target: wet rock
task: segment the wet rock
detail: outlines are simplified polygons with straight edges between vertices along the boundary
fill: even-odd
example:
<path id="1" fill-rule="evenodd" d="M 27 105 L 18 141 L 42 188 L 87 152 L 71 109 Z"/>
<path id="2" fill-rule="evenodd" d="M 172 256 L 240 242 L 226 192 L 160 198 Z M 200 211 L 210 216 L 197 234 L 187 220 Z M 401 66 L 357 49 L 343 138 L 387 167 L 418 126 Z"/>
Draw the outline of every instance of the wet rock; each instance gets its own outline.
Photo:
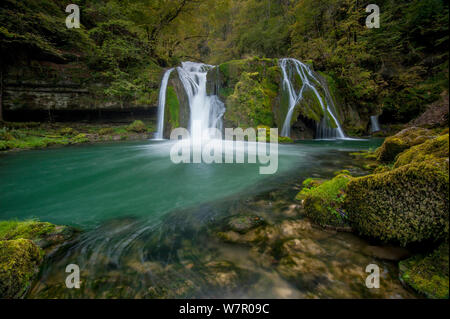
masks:
<path id="1" fill-rule="evenodd" d="M 228 222 L 228 226 L 232 231 L 237 232 L 243 234 L 247 232 L 252 229 L 264 224 L 264 220 L 260 217 L 255 215 L 241 215 L 237 216 L 232 216 Z"/>

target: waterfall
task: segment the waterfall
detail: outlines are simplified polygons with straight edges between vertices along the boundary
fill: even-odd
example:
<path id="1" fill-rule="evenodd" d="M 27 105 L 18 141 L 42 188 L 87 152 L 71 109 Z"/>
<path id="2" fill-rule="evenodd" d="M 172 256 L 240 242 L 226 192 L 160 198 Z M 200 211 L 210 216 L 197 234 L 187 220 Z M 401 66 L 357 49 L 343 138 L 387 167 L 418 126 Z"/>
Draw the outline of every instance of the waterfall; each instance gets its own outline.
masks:
<path id="1" fill-rule="evenodd" d="M 377 115 L 372 115 L 371 117 L 370 115 L 371 125 L 371 131 L 372 133 L 377 132 L 381 130 L 380 127 L 378 119 L 379 116 Z"/>
<path id="2" fill-rule="evenodd" d="M 198 141 L 205 137 L 204 131 L 210 128 L 216 128 L 222 131 L 222 118 L 225 111 L 224 103 L 215 95 L 207 95 L 206 87 L 207 77 L 207 73 L 213 66 L 201 63 L 189 62 L 182 62 L 181 67 L 177 67 L 179 78 L 183 85 L 189 101 L 190 113 L 189 129 L 191 132 L 191 136 L 193 139 Z M 197 132 L 191 128 L 194 122 L 201 124 L 202 132 Z M 213 137 L 206 134 L 206 138 Z M 199 137 L 197 133 L 201 134 Z"/>
<path id="3" fill-rule="evenodd" d="M 323 110 L 324 116 L 318 124 L 317 122 L 316 138 L 345 138 L 345 135 L 335 113 L 333 101 L 326 85 L 322 85 L 320 81 L 311 68 L 305 64 L 295 59 L 289 58 L 280 59 L 280 67 L 282 71 L 283 79 L 283 87 L 287 92 L 289 98 L 288 109 L 281 132 L 281 136 L 290 136 L 291 122 L 292 116 L 295 108 L 303 98 L 305 92 L 308 90 L 312 91 L 319 102 Z M 300 89 L 296 90 L 294 83 L 294 76 L 298 76 L 302 82 Z M 327 115 L 333 120 L 337 127 L 338 128 L 331 128 L 327 122 Z M 325 99 L 320 94 L 318 89 L 322 89 L 325 93 Z"/>
<path id="4" fill-rule="evenodd" d="M 165 106 L 166 94 L 167 86 L 169 78 L 171 73 L 174 69 L 172 68 L 165 72 L 163 76 L 159 93 L 158 108 L 158 116 L 157 131 L 155 134 L 154 138 L 157 139 L 163 139 L 164 121 Z"/>

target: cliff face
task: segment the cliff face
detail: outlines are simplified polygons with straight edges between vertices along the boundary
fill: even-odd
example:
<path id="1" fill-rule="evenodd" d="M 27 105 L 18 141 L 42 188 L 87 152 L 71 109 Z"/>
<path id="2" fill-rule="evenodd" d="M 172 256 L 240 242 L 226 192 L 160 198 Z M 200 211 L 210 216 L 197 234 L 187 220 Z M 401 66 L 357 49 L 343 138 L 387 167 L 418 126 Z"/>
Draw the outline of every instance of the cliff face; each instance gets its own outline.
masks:
<path id="1" fill-rule="evenodd" d="M 40 120 L 64 120 L 64 116 L 70 117 L 71 112 L 79 114 L 93 112 L 103 112 L 120 116 L 136 113 L 152 115 L 156 113 L 156 99 L 153 97 L 147 101 L 141 101 L 137 95 L 133 97 L 108 94 L 108 90 L 114 89 L 109 81 L 99 81 L 91 76 L 91 72 L 86 64 L 80 62 L 58 63 L 47 61 L 39 61 L 31 60 L 9 67 L 3 75 L 2 107 L 5 120 L 23 119 Z M 150 95 L 156 96 L 158 89 L 157 81 L 147 85 Z"/>

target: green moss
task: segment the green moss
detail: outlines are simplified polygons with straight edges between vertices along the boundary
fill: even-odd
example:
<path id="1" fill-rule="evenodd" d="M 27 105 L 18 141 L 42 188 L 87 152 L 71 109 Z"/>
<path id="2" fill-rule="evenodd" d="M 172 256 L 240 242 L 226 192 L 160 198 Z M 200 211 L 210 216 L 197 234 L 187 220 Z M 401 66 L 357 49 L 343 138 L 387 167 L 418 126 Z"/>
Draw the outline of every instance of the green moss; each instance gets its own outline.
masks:
<path id="1" fill-rule="evenodd" d="M 438 247 L 435 251 L 430 254 L 425 256 L 421 255 L 417 255 L 399 263 L 400 279 L 415 290 L 430 298 L 449 299 L 449 247 L 447 242 Z"/>
<path id="2" fill-rule="evenodd" d="M 410 127 L 401 131 L 393 136 L 386 138 L 383 144 L 376 151 L 377 155 L 377 159 L 381 162 L 391 162 L 395 160 L 396 156 L 405 150 L 412 146 L 420 144 L 431 138 L 433 135 L 431 131 L 427 129 L 414 127 Z"/>
<path id="3" fill-rule="evenodd" d="M 171 128 L 175 128 L 180 126 L 179 122 L 180 104 L 174 88 L 170 85 L 167 89 L 166 96 L 166 105 L 168 106 L 169 116 L 169 121 L 171 124 Z"/>
<path id="4" fill-rule="evenodd" d="M 0 298 L 13 298 L 22 297 L 30 285 L 33 278 L 36 273 L 41 262 L 43 254 L 40 248 L 30 240 L 26 239 L 17 239 L 15 240 L 0 240 Z"/>
<path id="5" fill-rule="evenodd" d="M 34 240 L 40 237 L 47 235 L 55 230 L 55 225 L 47 222 L 41 222 L 32 220 L 28 221 L 13 221 L 0 221 L 0 240 L 11 240 L 20 238 Z"/>
<path id="6" fill-rule="evenodd" d="M 449 206 L 449 187 L 448 162 L 443 159 L 432 159 L 424 162 L 408 164 L 386 172 L 352 179 L 347 185 L 345 207 L 351 224 L 360 234 L 380 239 L 387 242 L 391 242 L 405 246 L 412 243 L 427 241 L 437 241 L 448 236 L 449 218 L 448 210 Z"/>
<path id="7" fill-rule="evenodd" d="M 74 144 L 89 142 L 89 139 L 85 133 L 80 133 L 71 139 L 71 143 Z"/>
<path id="8" fill-rule="evenodd" d="M 98 130 L 98 134 L 101 135 L 107 135 L 112 134 L 114 133 L 114 129 L 110 127 L 104 127 L 106 128 L 102 128 Z"/>
<path id="9" fill-rule="evenodd" d="M 236 85 L 233 93 L 227 100 L 227 109 L 224 116 L 225 121 L 234 127 L 255 127 L 259 125 L 264 125 L 272 127 L 273 123 L 272 102 L 271 95 L 267 93 L 268 90 L 259 81 L 259 73 L 257 72 L 251 73 L 243 72 L 238 83 Z"/>
<path id="10" fill-rule="evenodd" d="M 308 179 L 304 181 L 304 187 L 295 198 L 298 200 L 304 200 L 305 214 L 315 222 L 323 226 L 329 225 L 334 226 L 347 226 L 347 218 L 340 209 L 345 199 L 345 188 L 351 178 L 348 174 L 339 174 L 330 180 L 319 184 L 314 180 Z"/>
<path id="11" fill-rule="evenodd" d="M 64 136 L 68 135 L 69 136 L 73 135 L 77 133 L 73 128 L 69 127 L 65 127 L 58 130 L 58 132 L 59 134 Z"/>
<path id="12" fill-rule="evenodd" d="M 434 158 L 449 158 L 449 133 L 429 140 L 421 144 L 414 146 L 400 154 L 395 162 L 394 167 L 395 168 L 408 164 L 412 163 L 416 163 L 428 160 Z"/>
<path id="13" fill-rule="evenodd" d="M 127 131 L 138 133 L 142 133 L 147 131 L 147 129 L 144 123 L 140 120 L 135 120 L 134 122 L 129 125 L 126 129 L 127 129 Z"/>

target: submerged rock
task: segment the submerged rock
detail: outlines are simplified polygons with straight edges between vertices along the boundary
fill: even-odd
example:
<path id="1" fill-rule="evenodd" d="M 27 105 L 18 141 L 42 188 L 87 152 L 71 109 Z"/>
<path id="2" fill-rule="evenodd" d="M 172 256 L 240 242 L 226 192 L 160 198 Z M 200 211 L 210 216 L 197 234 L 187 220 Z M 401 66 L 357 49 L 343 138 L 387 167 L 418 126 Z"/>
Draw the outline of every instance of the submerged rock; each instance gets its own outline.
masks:
<path id="1" fill-rule="evenodd" d="M 413 146 L 423 143 L 432 137 L 433 137 L 433 132 L 427 129 L 415 127 L 411 127 L 403 130 L 393 136 L 386 138 L 383 144 L 378 148 L 376 152 L 378 161 L 383 162 L 391 162 L 395 160 L 396 156 L 405 150 Z"/>
<path id="2" fill-rule="evenodd" d="M 430 298 L 449 298 L 449 248 L 448 243 L 444 243 L 433 252 L 427 256 L 417 255 L 399 263 L 399 272 L 400 280 L 417 291 Z"/>
<path id="3" fill-rule="evenodd" d="M 265 222 L 261 217 L 254 215 L 241 215 L 237 216 L 232 216 L 228 222 L 228 225 L 231 230 L 240 233 L 245 233 L 250 230 L 260 225 L 266 224 L 265 223 Z"/>

